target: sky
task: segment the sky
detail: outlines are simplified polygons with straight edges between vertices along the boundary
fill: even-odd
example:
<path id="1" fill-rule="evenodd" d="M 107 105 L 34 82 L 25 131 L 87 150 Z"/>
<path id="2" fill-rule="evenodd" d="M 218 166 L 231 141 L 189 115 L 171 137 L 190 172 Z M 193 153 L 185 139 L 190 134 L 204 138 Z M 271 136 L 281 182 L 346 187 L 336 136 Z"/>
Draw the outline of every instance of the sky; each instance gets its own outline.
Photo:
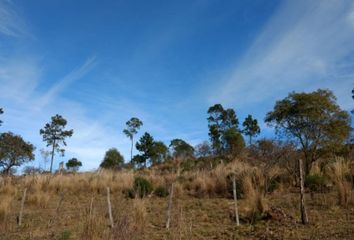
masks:
<path id="1" fill-rule="evenodd" d="M 82 170 L 92 170 L 98 167 L 106 150 L 115 146 L 128 161 L 130 157 L 130 141 L 122 132 L 126 122 L 132 117 L 139 117 L 144 123 L 136 138 L 147 131 L 156 139 L 168 144 L 172 138 L 181 138 L 193 145 L 208 140 L 207 109 L 216 103 L 220 103 L 226 108 L 234 108 L 241 123 L 249 113 L 258 119 L 262 132 L 260 137 L 273 135 L 275 131 L 264 123 L 265 114 L 273 109 L 275 101 L 284 98 L 292 91 L 303 91 L 308 92 L 323 88 L 331 89 L 338 98 L 338 103 L 342 109 L 349 110 L 353 108 L 351 93 L 354 83 L 354 2 L 350 0 L 281 0 L 226 1 L 210 0 L 153 0 L 149 1 L 137 0 L 76 0 L 0 0 L 0 106 L 6 112 L 0 116 L 3 121 L 0 132 L 12 131 L 36 146 L 36 160 L 29 165 L 49 168 L 43 162 L 38 150 L 47 148 L 38 132 L 55 114 L 59 114 L 68 120 L 67 129 L 74 129 L 74 136 L 68 140 L 65 157 L 55 157 L 54 167 L 72 157 L 76 157 L 83 162 Z"/>

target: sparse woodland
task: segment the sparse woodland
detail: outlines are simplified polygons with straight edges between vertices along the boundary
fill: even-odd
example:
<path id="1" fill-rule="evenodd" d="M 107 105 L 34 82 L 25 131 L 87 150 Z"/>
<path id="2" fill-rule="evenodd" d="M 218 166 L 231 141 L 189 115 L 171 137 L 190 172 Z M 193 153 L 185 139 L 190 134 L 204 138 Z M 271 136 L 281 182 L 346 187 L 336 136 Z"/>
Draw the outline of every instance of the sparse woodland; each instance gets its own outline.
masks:
<path id="1" fill-rule="evenodd" d="M 143 133 L 140 139 L 134 139 L 144 122 L 135 117 L 129 120 L 123 132 L 131 140 L 131 154 L 126 162 L 117 148 L 108 149 L 103 160 L 98 160 L 99 170 L 92 172 L 78 172 L 79 168 L 85 164 L 85 159 L 72 158 L 66 162 L 66 170 L 51 171 L 53 159 L 59 154 L 64 154 L 66 143 L 65 139 L 75 134 L 75 130 L 66 130 L 67 121 L 57 114 L 40 132 L 49 150 L 42 155 L 51 160 L 50 170 L 27 167 L 22 174 L 13 175 L 15 168 L 33 160 L 34 146 L 13 133 L 2 133 L 0 137 L 0 165 L 2 172 L 0 179 L 0 239 L 354 239 L 354 154 L 350 113 L 340 109 L 332 92 L 322 89 L 309 93 L 291 93 L 285 98 L 276 102 L 273 109 L 265 116 L 265 122 L 276 130 L 275 138 L 259 138 L 261 131 L 257 121 L 250 114 L 241 124 L 234 109 L 224 109 L 222 105 L 216 104 L 208 109 L 206 117 L 210 140 L 193 147 L 182 139 L 172 139 L 169 145 L 154 139 L 150 133 Z M 0 114 L 6 114 L 6 109 L 0 109 Z M 138 153 L 133 155 L 134 145 Z"/>

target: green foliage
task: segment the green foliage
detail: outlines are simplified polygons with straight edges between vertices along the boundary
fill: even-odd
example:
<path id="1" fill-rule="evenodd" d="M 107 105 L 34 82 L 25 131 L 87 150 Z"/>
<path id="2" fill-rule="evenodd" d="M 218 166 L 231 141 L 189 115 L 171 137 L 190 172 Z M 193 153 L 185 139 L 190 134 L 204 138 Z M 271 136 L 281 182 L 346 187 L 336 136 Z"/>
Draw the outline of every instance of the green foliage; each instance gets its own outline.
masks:
<path id="1" fill-rule="evenodd" d="M 228 152 L 232 152 L 231 145 L 228 141 L 230 138 L 230 132 L 239 132 L 238 126 L 239 122 L 233 109 L 227 109 L 225 110 L 221 104 L 216 104 L 208 109 L 209 118 L 208 116 L 208 120 L 209 134 L 213 149 L 215 154 L 223 154 Z"/>
<path id="2" fill-rule="evenodd" d="M 40 135 L 42 135 L 44 141 L 47 143 L 47 147 L 50 146 L 52 147 L 50 172 L 52 172 L 53 160 L 55 152 L 56 151 L 61 154 L 64 155 L 64 151 L 66 150 L 59 145 L 63 145 L 66 146 L 66 141 L 64 140 L 68 137 L 71 137 L 73 134 L 73 130 L 64 130 L 67 123 L 67 121 L 61 116 L 57 114 L 51 118 L 51 122 L 46 124 L 43 129 L 40 130 Z"/>
<path id="3" fill-rule="evenodd" d="M 3 109 L 1 107 L 0 110 L 0 115 L 4 113 Z M 2 124 L 2 120 L 0 120 L 0 127 Z"/>
<path id="4" fill-rule="evenodd" d="M 76 158 L 73 158 L 69 160 L 68 161 L 66 164 L 67 169 L 74 172 L 78 171 L 78 169 L 82 166 L 82 162 L 80 161 Z"/>
<path id="5" fill-rule="evenodd" d="M 167 147 L 163 142 L 159 141 L 154 141 L 154 139 L 149 133 L 145 132 L 144 134 L 136 144 L 136 148 L 142 153 L 139 155 L 134 156 L 133 160 L 135 164 L 146 167 L 147 163 L 148 159 L 152 165 L 157 164 L 162 162 L 166 157 L 168 152 L 168 148 Z"/>
<path id="6" fill-rule="evenodd" d="M 258 125 L 258 123 L 256 119 L 253 119 L 252 115 L 248 115 L 245 119 L 243 123 L 243 128 L 244 126 L 243 133 L 247 136 L 249 136 L 249 143 L 251 146 L 252 142 L 252 138 L 255 136 L 259 135 L 260 131 L 260 129 Z"/>
<path id="7" fill-rule="evenodd" d="M 156 141 L 158 142 L 154 142 L 153 147 L 152 154 L 150 157 L 151 160 L 153 165 L 160 163 L 162 163 L 167 156 L 168 151 L 168 147 L 162 142 L 160 141 Z"/>
<path id="8" fill-rule="evenodd" d="M 34 145 L 28 142 L 25 142 L 21 136 L 9 132 L 7 133 L 2 133 L 0 136 L 0 166 L 3 172 L 7 174 L 11 173 L 13 167 L 21 166 L 21 165 L 30 161 L 34 160 L 34 156 L 33 152 L 35 149 Z"/>
<path id="9" fill-rule="evenodd" d="M 145 167 L 146 165 L 146 161 L 151 158 L 154 154 L 154 139 L 149 133 L 145 132 L 144 134 L 136 144 L 136 149 L 142 153 L 137 160 L 141 161 L 138 163 L 144 164 Z"/>
<path id="10" fill-rule="evenodd" d="M 309 188 L 311 191 L 316 192 L 323 192 L 326 188 L 326 186 L 327 180 L 325 176 L 317 174 L 313 174 L 315 175 L 307 175 L 305 179 L 305 186 Z"/>
<path id="11" fill-rule="evenodd" d="M 131 160 L 132 162 L 133 155 L 132 155 L 133 153 L 134 135 L 136 135 L 138 131 L 143 124 L 143 122 L 139 119 L 135 117 L 134 117 L 127 121 L 126 124 L 127 128 L 123 130 L 123 132 L 126 136 L 130 138 L 131 142 Z"/>
<path id="12" fill-rule="evenodd" d="M 194 148 L 182 139 L 173 139 L 170 144 L 169 146 L 172 150 L 172 152 L 173 156 L 177 157 L 181 157 L 184 158 L 188 156 L 193 156 L 194 150 Z"/>
<path id="13" fill-rule="evenodd" d="M 142 198 L 150 194 L 153 190 L 153 186 L 151 182 L 145 178 L 140 176 L 138 176 L 134 178 L 134 181 L 133 188 L 128 190 L 127 195 L 128 193 L 128 197 L 133 198 L 138 197 Z"/>
<path id="14" fill-rule="evenodd" d="M 227 151 L 227 153 L 231 154 L 234 156 L 238 155 L 244 149 L 245 145 L 245 143 L 243 137 L 240 132 L 234 129 L 235 128 L 229 128 L 231 129 L 227 129 L 224 133 L 224 139 Z"/>
<path id="15" fill-rule="evenodd" d="M 168 196 L 169 194 L 169 193 L 168 189 L 164 186 L 159 186 L 154 190 L 154 194 L 159 197 L 163 198 Z"/>
<path id="16" fill-rule="evenodd" d="M 108 169 L 118 170 L 121 169 L 124 163 L 124 158 L 116 148 L 112 148 L 107 151 L 106 150 L 105 156 L 103 160 L 100 165 L 101 168 Z"/>
<path id="17" fill-rule="evenodd" d="M 267 114 L 265 121 L 270 125 L 275 127 L 278 134 L 284 134 L 293 140 L 297 141 L 305 156 L 305 173 L 308 174 L 311 163 L 317 160 L 320 156 L 320 149 L 333 152 L 348 139 L 351 131 L 350 122 L 350 117 L 347 112 L 340 109 L 336 102 L 336 98 L 330 90 L 324 90 L 320 89 L 310 93 L 298 93 L 292 92 L 284 99 L 276 102 L 273 110 Z"/>
<path id="18" fill-rule="evenodd" d="M 71 235 L 72 235 L 70 231 L 71 230 L 64 230 L 61 234 L 60 238 L 58 239 L 63 240 L 67 240 L 71 239 Z"/>
<path id="19" fill-rule="evenodd" d="M 185 171 L 190 171 L 194 169 L 197 163 L 198 162 L 194 159 L 190 158 L 188 158 L 184 159 L 181 163 L 181 165 L 180 165 L 184 172 Z"/>

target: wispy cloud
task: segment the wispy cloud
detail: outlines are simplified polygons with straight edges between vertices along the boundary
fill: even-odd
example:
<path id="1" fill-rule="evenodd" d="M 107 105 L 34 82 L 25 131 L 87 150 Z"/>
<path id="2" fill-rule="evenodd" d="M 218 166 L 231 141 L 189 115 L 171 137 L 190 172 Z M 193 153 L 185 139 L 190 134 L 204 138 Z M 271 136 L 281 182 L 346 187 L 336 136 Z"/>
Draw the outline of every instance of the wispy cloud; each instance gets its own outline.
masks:
<path id="1" fill-rule="evenodd" d="M 68 74 L 54 83 L 54 85 L 39 99 L 39 103 L 38 107 L 43 109 L 43 106 L 47 105 L 54 99 L 58 96 L 58 94 L 66 88 L 72 83 L 80 79 L 86 75 L 89 71 L 91 71 L 95 64 L 95 57 L 90 57 L 80 66 L 76 68 Z"/>
<path id="2" fill-rule="evenodd" d="M 212 102 L 220 101 L 231 104 L 237 103 L 241 107 L 279 97 L 279 92 L 283 95 L 292 90 L 312 90 L 318 88 L 331 88 L 339 98 L 339 102 L 346 108 L 351 101 L 349 90 L 353 83 L 354 64 L 343 66 L 344 59 L 353 58 L 354 52 L 354 4 L 351 0 L 335 1 L 301 1 L 286 1 L 279 8 L 275 15 L 271 18 L 245 55 L 224 77 L 224 81 L 221 82 L 222 87 L 215 91 L 215 87 L 208 100 Z M 346 91 L 345 95 L 340 95 Z"/>
<path id="3" fill-rule="evenodd" d="M 25 22 L 22 19 L 16 12 L 16 8 L 12 1 L 8 0 L 0 0 L 0 34 L 7 35 L 5 36 L 18 37 L 24 35 L 29 35 L 28 31 L 27 31 Z"/>

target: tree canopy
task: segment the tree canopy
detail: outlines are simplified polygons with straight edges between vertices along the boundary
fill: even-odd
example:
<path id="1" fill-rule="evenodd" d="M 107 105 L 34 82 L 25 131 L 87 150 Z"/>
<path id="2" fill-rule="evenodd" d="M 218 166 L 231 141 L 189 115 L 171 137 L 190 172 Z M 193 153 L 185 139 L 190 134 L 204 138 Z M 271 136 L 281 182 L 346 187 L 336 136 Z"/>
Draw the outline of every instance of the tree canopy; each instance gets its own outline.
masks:
<path id="1" fill-rule="evenodd" d="M 243 125 L 243 133 L 247 136 L 249 136 L 249 143 L 251 146 L 252 142 L 252 138 L 260 133 L 260 126 L 259 128 L 257 119 L 253 119 L 252 115 L 248 115 L 245 119 L 242 125 Z"/>
<path id="2" fill-rule="evenodd" d="M 75 172 L 77 172 L 80 167 L 82 166 L 82 162 L 80 161 L 76 158 L 71 158 L 71 160 L 70 158 L 66 164 L 66 168 L 70 171 Z"/>
<path id="3" fill-rule="evenodd" d="M 63 116 L 56 114 L 58 115 L 53 116 L 50 123 L 45 124 L 44 128 L 40 130 L 40 135 L 42 135 L 43 139 L 47 144 L 47 147 L 50 146 L 52 147 L 51 155 L 51 159 L 50 172 L 52 172 L 53 161 L 55 153 L 55 151 L 60 152 L 63 156 L 65 149 L 61 147 L 61 145 L 66 146 L 66 141 L 64 140 L 68 137 L 71 137 L 73 134 L 73 130 L 65 130 L 65 127 L 67 123 L 67 120 L 62 117 Z"/>
<path id="4" fill-rule="evenodd" d="M 350 117 L 347 112 L 340 109 L 336 102 L 336 98 L 330 90 L 317 89 L 319 90 L 309 93 L 300 93 L 292 92 L 284 99 L 276 102 L 273 110 L 267 114 L 265 121 L 271 126 L 275 126 L 277 134 L 284 135 L 293 140 L 301 147 L 305 158 L 305 172 L 308 173 L 312 162 L 316 161 L 320 156 L 320 149 L 325 150 L 332 151 L 337 147 L 344 143 L 348 138 L 351 132 L 350 121 Z"/>
<path id="5" fill-rule="evenodd" d="M 209 118 L 208 116 L 207 121 L 208 119 L 209 134 L 213 149 L 216 154 L 234 153 L 236 140 L 235 142 L 236 137 L 240 139 L 242 136 L 238 127 L 239 122 L 233 109 L 227 109 L 225 110 L 221 104 L 216 104 L 208 109 Z M 241 143 L 241 140 L 236 142 Z"/>
<path id="6" fill-rule="evenodd" d="M 167 157 L 168 149 L 166 145 L 163 142 L 159 141 L 155 141 L 154 139 L 149 133 L 145 132 L 144 134 L 139 140 L 136 144 L 136 148 L 141 153 L 138 155 L 134 156 L 133 161 L 135 164 L 146 167 L 148 163 L 152 164 L 153 165 L 159 163 L 160 163 Z"/>
<path id="7" fill-rule="evenodd" d="M 100 165 L 101 168 L 108 169 L 118 170 L 122 168 L 124 163 L 124 158 L 116 148 L 111 148 L 107 151 L 106 152 L 104 158 Z"/>
<path id="8" fill-rule="evenodd" d="M 138 131 L 143 124 L 143 122 L 139 119 L 135 117 L 133 117 L 128 121 L 126 123 L 126 129 L 123 130 L 123 132 L 131 141 L 131 159 L 132 161 L 133 151 L 134 139 L 134 135 L 136 135 Z"/>
<path id="9" fill-rule="evenodd" d="M 17 167 L 21 165 L 30 161 L 34 160 L 34 154 L 35 146 L 30 143 L 25 141 L 21 136 L 13 134 L 12 132 L 9 132 L 0 134 L 0 166 L 5 174 L 9 174 L 13 167 Z"/>
<path id="10" fill-rule="evenodd" d="M 4 113 L 3 109 L 1 107 L 0 110 L 0 115 Z M 3 122 L 2 121 L 0 118 L 0 126 L 1 126 Z"/>
<path id="11" fill-rule="evenodd" d="M 181 157 L 184 158 L 189 156 L 193 156 L 194 152 L 194 148 L 189 144 L 183 140 L 181 139 L 173 139 L 170 144 L 169 147 L 171 148 L 173 156 L 177 157 Z"/>

